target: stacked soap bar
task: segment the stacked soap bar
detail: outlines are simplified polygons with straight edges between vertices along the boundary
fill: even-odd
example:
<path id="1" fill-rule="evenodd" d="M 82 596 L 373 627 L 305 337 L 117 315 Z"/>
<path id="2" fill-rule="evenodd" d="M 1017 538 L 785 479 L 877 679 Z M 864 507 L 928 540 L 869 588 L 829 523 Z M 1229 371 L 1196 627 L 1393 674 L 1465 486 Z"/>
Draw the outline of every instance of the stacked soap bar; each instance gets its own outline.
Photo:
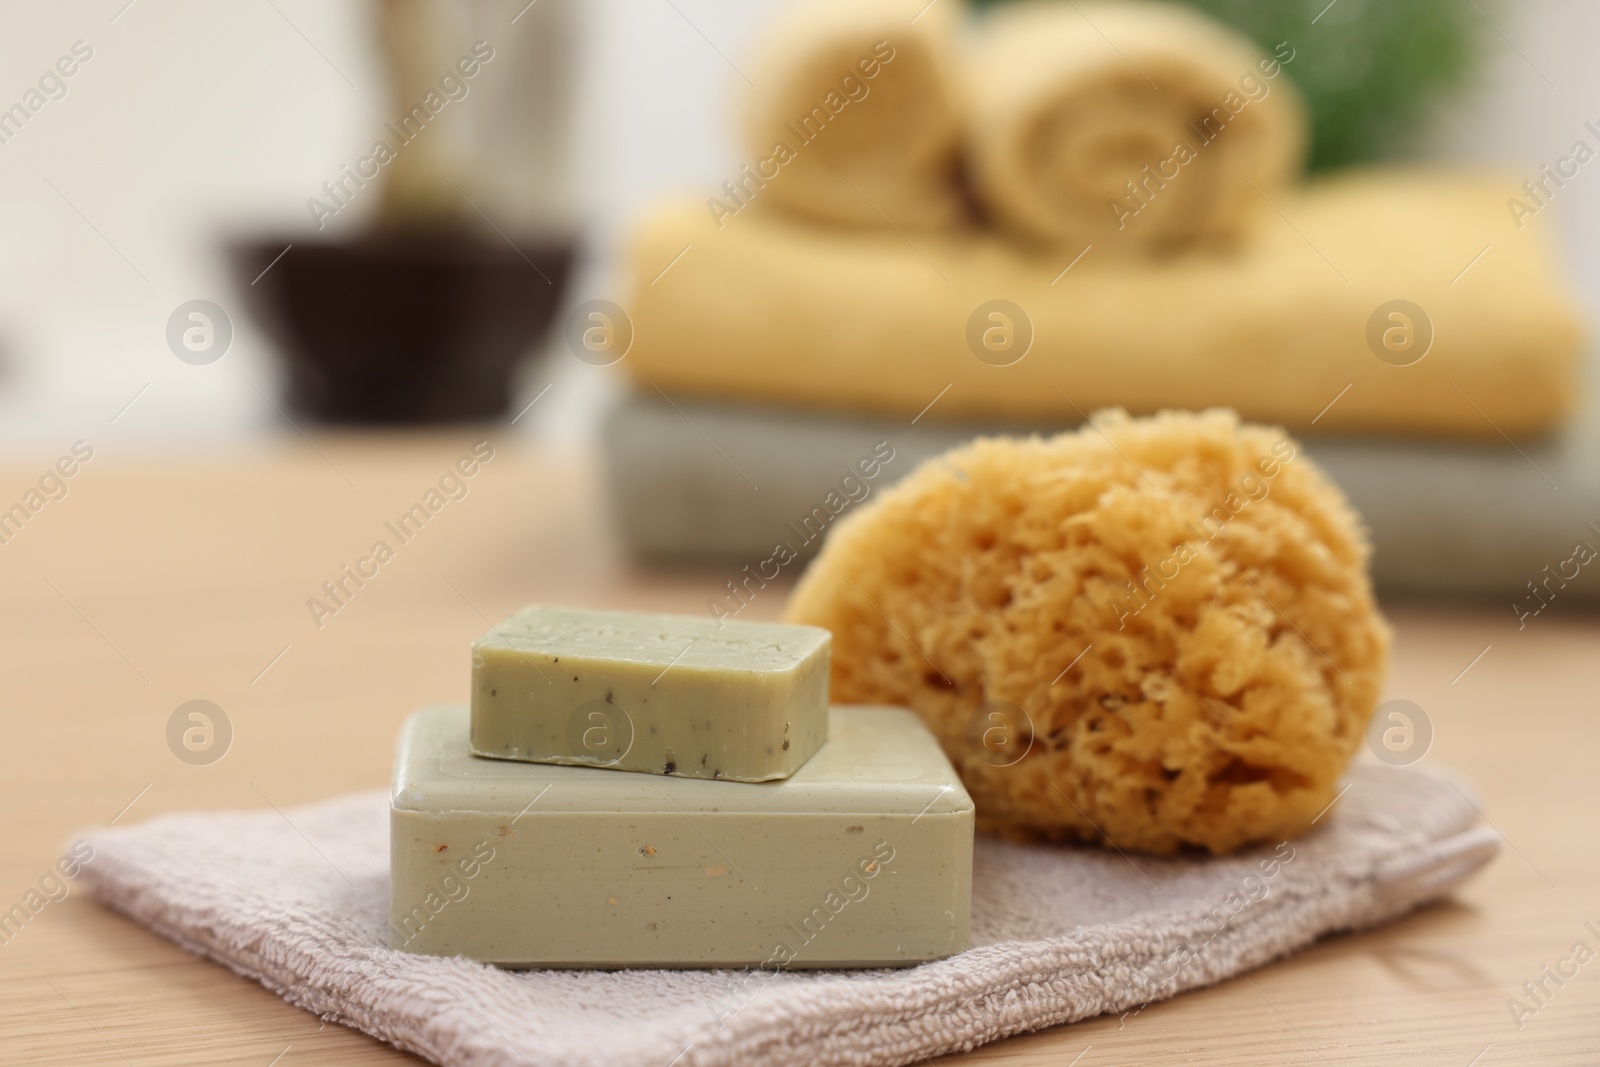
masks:
<path id="1" fill-rule="evenodd" d="M 756 782 L 788 777 L 818 750 L 827 734 L 830 633 L 822 628 L 697 617 L 532 607 L 501 624 L 473 643 L 471 749 L 481 756 L 598 766 L 671 775 Z"/>
<path id="2" fill-rule="evenodd" d="M 931 733 L 905 708 L 827 706 L 830 636 L 815 627 L 538 607 L 521 612 L 473 643 L 472 706 L 425 709 L 408 720 L 399 743 L 391 805 L 391 945 L 397 949 L 523 967 L 850 967 L 906 965 L 961 952 L 969 937 L 973 804 Z"/>
<path id="3" fill-rule="evenodd" d="M 973 806 L 936 742 L 911 712 L 899 708 L 843 707 L 832 709 L 829 743 L 790 778 L 761 784 L 611 773 L 602 769 L 474 757 L 465 745 L 466 709 L 447 707 L 420 711 L 406 727 L 397 761 L 393 794 L 391 946 L 409 951 L 468 957 L 509 966 L 893 966 L 944 957 L 967 947 Z M 431 892 L 445 901 L 436 912 L 424 902 Z"/>

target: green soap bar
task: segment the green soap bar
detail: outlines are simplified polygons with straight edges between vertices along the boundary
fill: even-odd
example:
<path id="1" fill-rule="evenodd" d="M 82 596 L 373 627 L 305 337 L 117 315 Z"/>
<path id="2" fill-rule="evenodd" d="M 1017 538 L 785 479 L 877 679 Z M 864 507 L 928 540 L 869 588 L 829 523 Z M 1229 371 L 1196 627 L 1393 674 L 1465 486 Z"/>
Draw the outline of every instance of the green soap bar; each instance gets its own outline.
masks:
<path id="1" fill-rule="evenodd" d="M 913 713 L 901 708 L 838 706 L 831 710 L 830 740 L 803 768 L 781 782 L 741 783 L 610 773 L 600 769 L 476 758 L 467 747 L 468 709 L 436 706 L 413 715 L 402 731 L 394 773 L 391 810 L 390 946 L 412 952 L 531 967 L 867 967 L 905 965 L 952 955 L 969 944 L 974 805 L 933 736 Z"/>
<path id="2" fill-rule="evenodd" d="M 826 740 L 831 635 L 822 628 L 695 616 L 613 612 L 537 606 L 521 611 L 473 643 L 471 747 L 480 756 L 750 782 L 773 780 L 793 774 Z"/>

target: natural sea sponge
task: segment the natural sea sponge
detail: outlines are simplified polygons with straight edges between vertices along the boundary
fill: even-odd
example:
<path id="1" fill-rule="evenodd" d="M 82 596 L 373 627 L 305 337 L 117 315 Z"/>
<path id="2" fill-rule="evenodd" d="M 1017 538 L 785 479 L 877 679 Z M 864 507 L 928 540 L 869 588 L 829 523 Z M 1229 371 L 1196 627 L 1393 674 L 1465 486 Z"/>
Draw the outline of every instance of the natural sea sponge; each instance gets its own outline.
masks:
<path id="1" fill-rule="evenodd" d="M 1280 430 L 1241 424 L 1231 411 L 1131 419 L 1121 412 L 1101 413 L 1087 427 L 1051 438 L 986 438 L 936 458 L 837 526 L 789 600 L 786 617 L 833 631 L 833 700 L 906 704 L 928 721 L 976 801 L 981 828 L 1054 839 L 1081 838 L 1158 853 L 1196 845 L 1218 853 L 1303 832 L 1335 796 L 1336 781 L 1360 742 L 1384 678 L 1389 633 L 1371 594 L 1364 529 L 1341 493 Z"/>

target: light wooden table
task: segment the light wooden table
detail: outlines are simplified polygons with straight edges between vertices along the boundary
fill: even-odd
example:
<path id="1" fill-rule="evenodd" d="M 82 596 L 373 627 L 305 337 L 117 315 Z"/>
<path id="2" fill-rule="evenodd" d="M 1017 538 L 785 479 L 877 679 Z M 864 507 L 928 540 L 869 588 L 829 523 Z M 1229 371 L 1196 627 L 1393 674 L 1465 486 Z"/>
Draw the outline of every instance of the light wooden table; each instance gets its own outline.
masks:
<path id="1" fill-rule="evenodd" d="M 632 570 L 609 536 L 591 461 L 501 441 L 494 460 L 334 616 L 315 627 L 305 601 L 359 556 L 479 438 L 466 431 L 407 438 L 322 437 L 229 454 L 179 449 L 153 456 L 103 441 L 63 498 L 49 503 L 0 551 L 0 753 L 0 909 L 23 898 L 77 827 L 185 809 L 290 805 L 385 782 L 400 719 L 421 703 L 465 699 L 468 642 L 494 619 L 531 600 L 698 611 L 727 576 L 713 571 L 664 575 Z M 1595 765 L 1600 761 L 1600 620 L 1547 613 L 1518 633 L 1510 607 L 1400 606 L 1391 696 L 1411 698 L 1429 713 L 1437 735 L 1428 760 L 1464 769 L 1483 790 L 1485 811 L 1509 843 L 1499 860 L 1454 898 L 1373 933 L 1330 938 L 1285 962 L 1121 1019 L 1104 1018 L 995 1044 L 968 1057 L 971 1062 L 1042 1065 L 1399 1063 L 1461 1067 L 1524 1063 L 1600 1064 L 1600 962 L 1591 962 L 1518 1029 L 1506 1002 L 1581 939 L 1600 950 L 1583 923 L 1600 920 L 1600 824 Z M 77 892 L 47 907 L 0 949 L 0 1062 L 63 1064 L 398 1064 L 409 1056 L 290 1007 L 254 984 L 191 956 Z M 226 759 L 202 768 L 181 763 L 166 746 L 165 724 L 176 705 L 200 697 L 223 707 L 236 732 Z M 0 462 L 0 508 L 9 507 L 70 442 Z M 750 613 L 775 616 L 784 590 L 769 587 Z"/>

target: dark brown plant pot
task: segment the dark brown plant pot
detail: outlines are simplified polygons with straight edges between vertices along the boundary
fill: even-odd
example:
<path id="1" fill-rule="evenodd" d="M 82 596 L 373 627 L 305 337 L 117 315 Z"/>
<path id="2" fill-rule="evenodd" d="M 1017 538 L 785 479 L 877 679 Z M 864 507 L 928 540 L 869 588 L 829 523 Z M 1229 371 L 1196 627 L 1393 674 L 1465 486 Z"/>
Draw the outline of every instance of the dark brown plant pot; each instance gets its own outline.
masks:
<path id="1" fill-rule="evenodd" d="M 562 293 L 573 255 L 572 243 L 512 245 L 497 236 L 371 234 L 338 243 L 297 237 L 241 242 L 229 251 L 255 320 L 274 340 L 287 369 L 288 402 L 295 411 L 320 422 L 354 424 L 434 423 L 493 419 L 509 410 L 515 368 L 546 332 Z"/>

